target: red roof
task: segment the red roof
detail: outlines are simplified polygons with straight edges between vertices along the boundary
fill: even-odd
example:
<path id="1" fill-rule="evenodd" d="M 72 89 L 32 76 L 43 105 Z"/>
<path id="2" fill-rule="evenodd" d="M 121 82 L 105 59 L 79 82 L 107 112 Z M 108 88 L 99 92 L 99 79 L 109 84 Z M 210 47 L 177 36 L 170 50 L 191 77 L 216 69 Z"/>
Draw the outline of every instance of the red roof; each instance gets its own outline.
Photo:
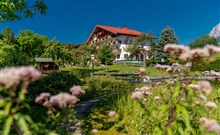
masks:
<path id="1" fill-rule="evenodd" d="M 115 34 L 128 35 L 134 36 L 138 36 L 142 34 L 143 33 L 135 30 L 129 29 L 128 28 L 127 26 L 126 26 L 122 28 L 120 28 L 109 26 L 100 25 L 96 25 L 96 26 L 91 34 L 88 39 L 87 42 L 88 43 L 90 39 L 91 39 L 94 34 L 95 30 L 97 30 L 97 28 L 100 28 L 113 33 Z M 155 38 L 157 37 L 151 36 L 153 38 Z M 150 36 L 151 35 L 147 34 L 148 35 Z"/>
<path id="2" fill-rule="evenodd" d="M 96 26 L 106 30 L 114 33 L 117 34 L 129 35 L 138 36 L 142 33 L 141 32 L 134 30 L 128 29 L 128 27 L 120 28 L 109 26 L 98 25 Z"/>

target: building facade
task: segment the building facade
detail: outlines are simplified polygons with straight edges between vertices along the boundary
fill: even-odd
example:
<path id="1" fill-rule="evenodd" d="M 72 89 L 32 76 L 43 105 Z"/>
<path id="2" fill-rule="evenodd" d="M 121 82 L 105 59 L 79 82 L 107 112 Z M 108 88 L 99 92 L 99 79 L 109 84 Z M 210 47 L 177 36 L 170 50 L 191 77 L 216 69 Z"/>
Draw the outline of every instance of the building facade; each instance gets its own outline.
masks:
<path id="1" fill-rule="evenodd" d="M 96 25 L 89 37 L 86 43 L 89 45 L 93 45 L 97 48 L 95 49 L 99 49 L 104 45 L 110 45 L 110 47 L 115 57 L 114 58 L 115 61 L 126 60 L 127 60 L 130 54 L 128 53 L 130 52 L 126 52 L 126 47 L 134 42 L 138 36 L 142 34 L 141 32 L 134 30 L 130 29 L 126 26 L 122 27 L 124 28 L 119 28 L 110 26 Z M 143 56 L 141 54 L 137 54 L 134 58 L 133 60 L 143 60 Z M 144 47 L 145 50 L 150 50 L 150 46 L 146 45 Z M 146 53 L 146 58 L 148 58 L 148 56 Z"/>

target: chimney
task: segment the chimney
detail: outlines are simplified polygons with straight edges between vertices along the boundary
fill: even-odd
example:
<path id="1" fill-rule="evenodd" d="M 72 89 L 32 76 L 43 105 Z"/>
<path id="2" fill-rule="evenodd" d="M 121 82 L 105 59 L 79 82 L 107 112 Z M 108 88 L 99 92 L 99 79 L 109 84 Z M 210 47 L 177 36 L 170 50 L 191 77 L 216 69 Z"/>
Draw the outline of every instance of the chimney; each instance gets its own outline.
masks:
<path id="1" fill-rule="evenodd" d="M 124 26 L 124 30 L 125 28 L 127 31 L 128 27 L 129 26 Z"/>

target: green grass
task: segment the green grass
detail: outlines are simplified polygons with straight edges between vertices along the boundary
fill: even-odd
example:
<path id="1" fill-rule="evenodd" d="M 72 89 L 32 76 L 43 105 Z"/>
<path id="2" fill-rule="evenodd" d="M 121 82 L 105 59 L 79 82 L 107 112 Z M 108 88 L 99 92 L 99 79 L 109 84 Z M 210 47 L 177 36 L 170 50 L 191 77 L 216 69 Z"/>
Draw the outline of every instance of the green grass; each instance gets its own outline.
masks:
<path id="1" fill-rule="evenodd" d="M 140 67 L 135 66 L 119 65 L 108 65 L 107 68 L 107 73 L 130 73 L 130 72 L 134 73 L 138 73 L 139 68 L 142 68 Z M 167 72 L 163 72 L 159 71 L 153 67 L 146 67 L 147 72 L 150 73 L 147 75 L 152 76 L 167 76 L 168 74 Z M 106 68 L 104 67 L 95 67 L 94 72 L 95 70 L 95 74 L 102 74 L 106 73 Z M 66 67 L 68 68 L 63 68 L 62 71 L 68 71 L 72 68 L 80 68 L 78 67 Z"/>

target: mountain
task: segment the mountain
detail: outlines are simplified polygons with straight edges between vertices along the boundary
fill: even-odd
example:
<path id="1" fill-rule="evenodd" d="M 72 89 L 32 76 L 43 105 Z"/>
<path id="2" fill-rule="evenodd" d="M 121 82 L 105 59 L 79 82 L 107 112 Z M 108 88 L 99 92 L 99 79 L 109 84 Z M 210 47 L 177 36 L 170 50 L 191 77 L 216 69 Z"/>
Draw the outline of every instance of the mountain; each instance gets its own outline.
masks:
<path id="1" fill-rule="evenodd" d="M 209 34 L 211 36 L 217 39 L 218 42 L 220 42 L 220 23 L 216 25 Z"/>

